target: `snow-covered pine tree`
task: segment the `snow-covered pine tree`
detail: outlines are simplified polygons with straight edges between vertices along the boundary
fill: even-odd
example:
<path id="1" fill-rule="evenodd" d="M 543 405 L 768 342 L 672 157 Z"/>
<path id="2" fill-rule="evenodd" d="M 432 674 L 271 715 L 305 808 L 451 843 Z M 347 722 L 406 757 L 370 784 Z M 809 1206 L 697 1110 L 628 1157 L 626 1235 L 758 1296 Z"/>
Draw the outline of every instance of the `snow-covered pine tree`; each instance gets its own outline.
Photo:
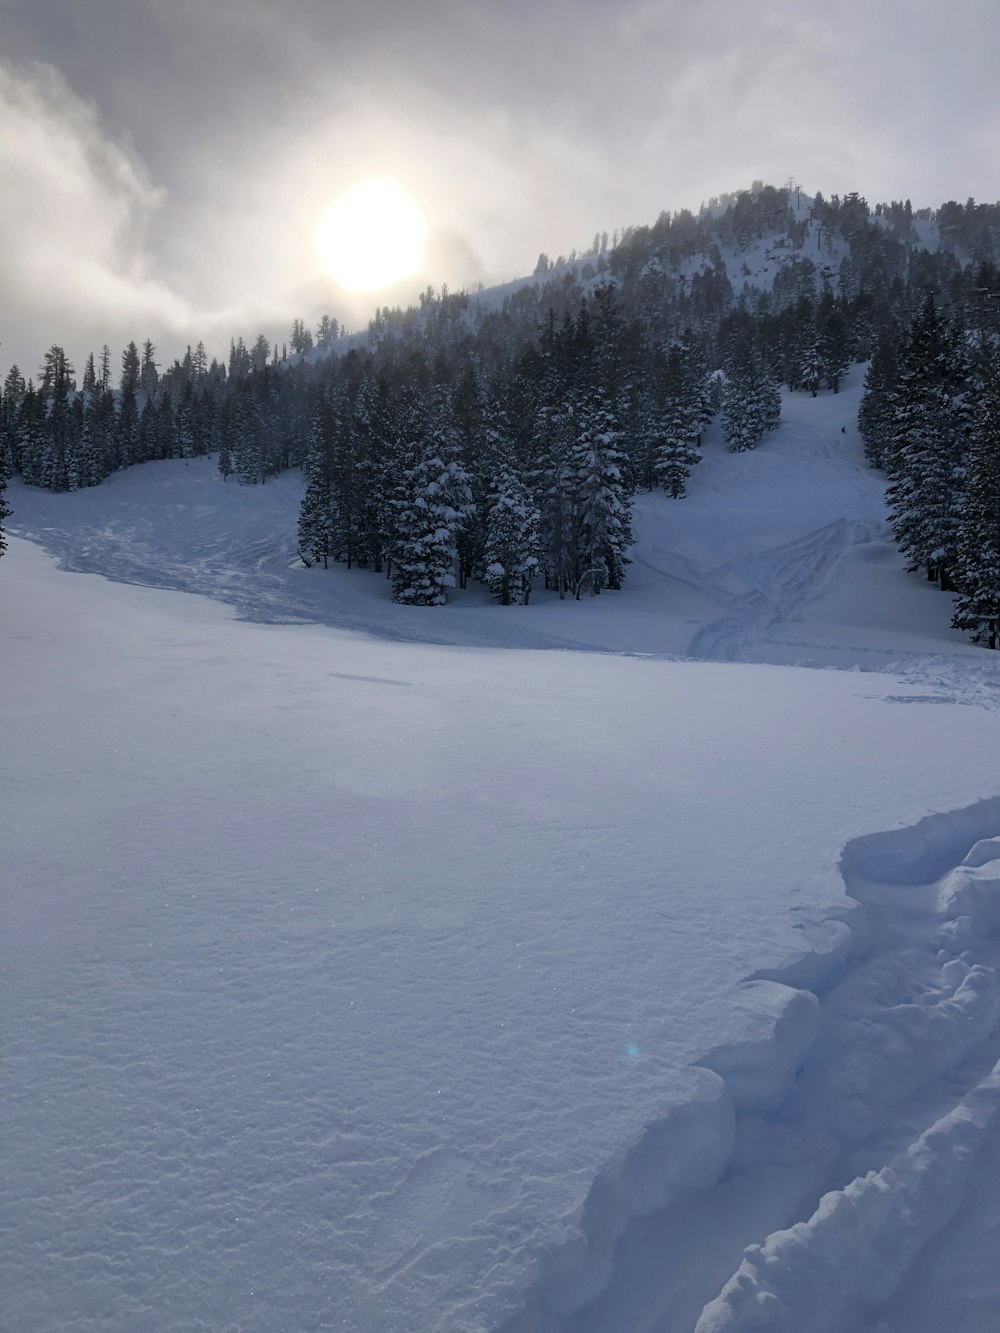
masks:
<path id="1" fill-rule="evenodd" d="M 553 401 L 551 385 L 535 411 L 533 433 L 531 439 L 531 468 L 529 480 L 539 516 L 540 561 L 546 588 L 558 591 L 561 601 L 573 584 L 575 573 L 575 550 L 574 531 L 575 489 L 570 454 L 570 434 L 572 419 L 569 408 Z"/>
<path id="2" fill-rule="evenodd" d="M 674 498 L 683 497 L 689 472 L 700 459 L 698 440 L 711 414 L 709 400 L 699 352 L 691 338 L 684 342 L 672 344 L 667 350 L 662 365 L 660 393 L 647 399 L 647 416 L 645 427 L 648 443 L 650 476 L 647 485 L 661 487 Z"/>
<path id="3" fill-rule="evenodd" d="M 454 569 L 457 555 L 457 534 L 472 513 L 473 505 L 468 476 L 461 463 L 456 433 L 449 417 L 447 401 L 442 393 L 436 392 L 421 398 L 413 393 L 404 416 L 405 441 L 402 454 L 409 462 L 399 480 L 394 498 L 396 529 L 392 564 L 393 600 L 410 605 L 444 605 L 448 589 L 455 587 Z"/>
<path id="4" fill-rule="evenodd" d="M 0 557 L 4 554 L 7 548 L 6 536 L 4 526 L 4 520 L 10 516 L 12 511 L 7 503 L 6 494 L 9 477 L 9 468 L 6 451 L 0 447 Z"/>
<path id="5" fill-rule="evenodd" d="M 104 457 L 103 438 L 99 407 L 98 396 L 96 390 L 89 394 L 83 410 L 79 473 L 79 483 L 83 488 L 99 484 L 104 478 Z"/>
<path id="6" fill-rule="evenodd" d="M 24 397 L 26 386 L 18 367 L 14 364 L 4 380 L 0 410 L 0 451 L 4 454 L 9 476 L 20 470 L 19 444 L 19 410 Z"/>
<path id="7" fill-rule="evenodd" d="M 195 405 L 192 381 L 188 379 L 184 384 L 173 420 L 173 456 L 188 459 L 195 455 Z"/>
<path id="8" fill-rule="evenodd" d="M 474 511 L 457 533 L 458 576 L 459 587 L 465 588 L 470 577 L 482 574 L 487 533 L 487 514 L 495 478 L 498 438 L 497 422 L 492 410 L 488 413 L 485 395 L 475 368 L 471 364 L 459 380 L 451 394 L 451 410 L 459 444 L 460 458 L 468 478 Z"/>
<path id="9" fill-rule="evenodd" d="M 242 484 L 252 485 L 261 482 L 263 477 L 263 464 L 259 420 L 255 410 L 256 405 L 251 381 L 245 377 L 240 380 L 233 396 L 232 407 L 232 452 L 234 471 Z"/>
<path id="10" fill-rule="evenodd" d="M 138 460 L 139 436 L 139 421 L 138 408 L 134 389 L 130 386 L 122 388 L 119 399 L 115 436 L 115 469 L 129 467 Z"/>
<path id="11" fill-rule="evenodd" d="M 722 391 L 723 434 L 730 452 L 754 450 L 767 433 L 777 428 L 780 421 L 780 393 L 777 385 L 771 377 L 750 337 L 743 337 L 727 359 L 726 376 Z"/>
<path id="12" fill-rule="evenodd" d="M 43 473 L 43 456 L 47 441 L 44 403 L 34 387 L 33 381 L 29 379 L 18 413 L 18 443 L 21 473 L 24 481 L 31 485 L 41 485 Z"/>
<path id="13" fill-rule="evenodd" d="M 385 382 L 376 379 L 369 369 L 357 386 L 351 410 L 351 430 L 357 445 L 357 477 L 359 512 L 359 563 L 370 566 L 379 574 L 391 560 L 395 530 L 395 512 L 392 501 L 397 481 L 398 442 L 392 428 L 393 414 Z"/>
<path id="14" fill-rule="evenodd" d="M 896 396 L 898 374 L 895 342 L 883 338 L 877 346 L 865 375 L 864 392 L 858 412 L 858 428 L 863 440 L 865 455 L 872 467 L 886 470 L 895 430 L 898 405 Z"/>
<path id="15" fill-rule="evenodd" d="M 955 566 L 955 582 L 958 589 L 952 623 L 955 628 L 969 631 L 973 642 L 982 643 L 994 650 L 1000 647 L 1000 369 L 998 365 L 976 416 L 970 440 L 965 481 L 965 495 L 960 518 Z"/>
<path id="16" fill-rule="evenodd" d="M 576 439 L 570 456 L 574 483 L 574 591 L 578 601 L 585 587 L 595 596 L 604 588 L 621 589 L 627 560 L 626 551 L 632 540 L 630 516 L 630 496 L 624 477 L 624 457 L 617 444 L 620 436 L 612 408 L 603 391 L 595 387 L 575 415 Z"/>
<path id="17" fill-rule="evenodd" d="M 900 359 L 895 433 L 885 457 L 891 480 L 887 492 L 893 536 L 911 571 L 923 569 L 947 591 L 957 555 L 958 527 L 963 501 L 963 475 L 970 425 L 971 404 L 968 397 L 968 368 L 960 337 L 939 315 L 930 296 L 912 326 Z"/>
<path id="18" fill-rule="evenodd" d="M 539 513 L 529 490 L 508 461 L 500 464 L 487 505 L 487 531 L 484 554 L 486 584 L 500 605 L 520 605 L 528 603 L 533 577 L 539 566 Z"/>
<path id="19" fill-rule="evenodd" d="M 817 396 L 823 376 L 823 359 L 818 339 L 814 339 L 808 348 L 799 370 L 798 382 L 803 390 L 810 393 L 813 398 Z"/>
<path id="20" fill-rule="evenodd" d="M 834 298 L 831 290 L 827 288 L 821 298 L 817 311 L 817 334 L 819 358 L 826 385 L 835 393 L 839 391 L 840 385 L 850 363 L 849 329 L 845 316 Z"/>
<path id="21" fill-rule="evenodd" d="M 326 569 L 330 558 L 335 558 L 334 519 L 334 446 L 337 425 L 334 407 L 328 395 L 323 394 L 314 413 L 310 446 L 306 462 L 307 485 L 300 507 L 298 523 L 298 549 L 305 563 L 310 565 L 321 560 Z"/>

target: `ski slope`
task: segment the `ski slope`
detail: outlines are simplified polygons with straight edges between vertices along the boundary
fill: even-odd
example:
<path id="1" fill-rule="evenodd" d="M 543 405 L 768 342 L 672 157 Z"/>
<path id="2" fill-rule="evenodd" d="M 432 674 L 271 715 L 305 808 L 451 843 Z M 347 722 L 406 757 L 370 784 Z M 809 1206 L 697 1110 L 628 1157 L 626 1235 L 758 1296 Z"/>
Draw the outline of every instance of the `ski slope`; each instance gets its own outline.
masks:
<path id="1" fill-rule="evenodd" d="M 979 1333 L 1000 1323 L 996 1254 L 1000 1168 L 1000 809 L 995 658 L 948 630 L 947 597 L 904 574 L 887 541 L 879 480 L 862 466 L 852 429 L 857 379 L 843 395 L 786 399 L 784 427 L 757 453 L 731 458 L 711 438 L 684 502 L 642 497 L 627 591 L 575 604 L 538 595 L 527 608 L 494 608 L 475 590 L 440 609 L 395 608 L 375 574 L 301 569 L 292 546 L 299 479 L 238 489 L 201 462 L 148 465 L 74 496 L 12 489 L 14 539 L 0 566 L 3 879 L 0 1325 L 5 1329 L 343 1329 L 358 1333 L 810 1330 Z"/>

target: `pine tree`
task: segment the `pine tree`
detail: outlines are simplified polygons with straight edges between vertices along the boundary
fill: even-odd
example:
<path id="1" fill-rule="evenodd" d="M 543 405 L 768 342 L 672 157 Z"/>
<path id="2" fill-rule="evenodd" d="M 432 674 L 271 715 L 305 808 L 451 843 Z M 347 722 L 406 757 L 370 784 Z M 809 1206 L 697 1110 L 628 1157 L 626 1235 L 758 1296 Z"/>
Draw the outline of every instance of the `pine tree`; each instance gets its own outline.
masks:
<path id="1" fill-rule="evenodd" d="M 457 555 L 457 533 L 474 510 L 467 473 L 460 462 L 458 443 L 441 394 L 424 401 L 414 398 L 406 411 L 404 457 L 411 461 L 401 474 L 394 501 L 396 536 L 392 566 L 393 600 L 410 605 L 443 605 L 447 600 L 447 590 L 455 586 L 454 568 Z"/>
<path id="2" fill-rule="evenodd" d="M 320 401 L 314 414 L 310 447 L 306 462 L 307 485 L 300 507 L 298 523 L 298 546 L 300 554 L 308 565 L 321 559 L 325 569 L 335 553 L 334 514 L 334 446 L 336 422 L 333 406 L 325 395 Z"/>
<path id="3" fill-rule="evenodd" d="M 536 507 L 539 511 L 540 560 L 546 588 L 558 591 L 561 601 L 573 585 L 575 570 L 574 516 L 574 480 L 570 456 L 570 411 L 553 400 L 551 386 L 534 414 L 534 428 L 531 440 L 531 473 L 529 478 Z"/>
<path id="4" fill-rule="evenodd" d="M 967 396 L 968 367 L 959 335 L 940 318 L 930 297 L 914 321 L 900 360 L 895 431 L 886 455 L 886 466 L 891 479 L 887 492 L 893 536 L 911 571 L 923 568 L 930 580 L 939 580 L 943 590 L 951 587 L 951 572 L 957 557 L 959 517 L 962 508 L 964 464 L 970 425 L 970 404 Z"/>
<path id="5" fill-rule="evenodd" d="M 691 469 L 701 459 L 697 443 L 710 414 L 704 378 L 700 371 L 700 359 L 692 342 L 674 343 L 668 348 L 663 363 L 662 378 L 663 388 L 657 399 L 647 398 L 645 427 L 649 460 L 646 483 L 649 487 L 660 486 L 674 498 L 683 497 Z"/>
<path id="6" fill-rule="evenodd" d="M 0 449 L 0 557 L 4 554 L 7 548 L 6 534 L 4 528 L 4 520 L 10 516 L 12 512 L 6 500 L 6 493 L 9 476 L 8 464 L 4 449 Z"/>
<path id="7" fill-rule="evenodd" d="M 798 381 L 804 391 L 809 392 L 814 399 L 818 394 L 823 375 L 823 358 L 821 349 L 818 339 L 814 339 L 809 346 L 800 367 Z"/>
<path id="8" fill-rule="evenodd" d="M 135 393 L 140 387 L 141 364 L 138 349 L 134 341 L 130 341 L 122 355 L 122 368 L 120 382 L 120 388 L 123 394 L 127 392 Z"/>
<path id="9" fill-rule="evenodd" d="M 143 344 L 142 359 L 139 374 L 138 387 L 145 391 L 151 398 L 156 392 L 159 380 L 157 365 L 154 360 L 156 349 L 148 338 Z"/>
<path id="10" fill-rule="evenodd" d="M 839 391 L 841 382 L 851 361 L 847 322 L 841 309 L 837 305 L 831 292 L 828 288 L 822 296 L 817 311 L 817 348 L 823 377 L 828 387 L 835 393 Z"/>
<path id="11" fill-rule="evenodd" d="M 33 382 L 29 379 L 18 411 L 18 446 L 22 476 L 25 482 L 32 485 L 41 485 L 43 474 L 43 456 L 47 441 L 47 437 L 44 402 L 35 389 Z"/>
<path id="12" fill-rule="evenodd" d="M 780 421 L 780 395 L 777 385 L 768 373 L 757 350 L 748 338 L 740 343 L 728 360 L 722 394 L 723 433 L 727 446 L 731 452 L 755 449 L 765 435 L 777 428 Z"/>
<path id="13" fill-rule="evenodd" d="M 539 513 L 528 488 L 516 474 L 508 462 L 500 466 L 487 507 L 486 541 L 484 550 L 485 580 L 496 600 L 502 605 L 525 605 L 529 600 L 532 579 L 538 567 Z"/>
<path id="14" fill-rule="evenodd" d="M 998 365 L 997 375 L 987 390 L 971 435 L 965 483 L 965 497 L 959 524 L 955 576 L 958 591 L 952 623 L 955 628 L 969 631 L 973 642 L 984 643 L 991 649 L 1000 648 L 1000 369 Z"/>
<path id="15" fill-rule="evenodd" d="M 574 590 L 578 601 L 585 586 L 594 596 L 606 587 L 621 589 L 627 560 L 626 551 L 632 540 L 629 498 L 624 479 L 623 456 L 617 445 L 620 435 L 610 403 L 602 390 L 593 389 L 576 419 L 577 436 L 572 455 L 572 467 L 575 475 L 574 518 Z"/>
<path id="16" fill-rule="evenodd" d="M 26 386 L 18 367 L 13 365 L 5 378 L 0 403 L 0 454 L 4 459 L 8 475 L 20 472 L 20 458 L 19 411 L 24 397 Z"/>
<path id="17" fill-rule="evenodd" d="M 122 389 L 119 399 L 114 438 L 114 468 L 118 469 L 128 467 L 139 461 L 139 414 L 134 390 L 130 386 Z"/>
<path id="18" fill-rule="evenodd" d="M 865 455 L 872 467 L 885 470 L 892 446 L 897 416 L 897 357 L 894 343 L 886 338 L 879 342 L 865 375 L 864 392 L 858 415 L 858 428 L 863 440 Z"/>

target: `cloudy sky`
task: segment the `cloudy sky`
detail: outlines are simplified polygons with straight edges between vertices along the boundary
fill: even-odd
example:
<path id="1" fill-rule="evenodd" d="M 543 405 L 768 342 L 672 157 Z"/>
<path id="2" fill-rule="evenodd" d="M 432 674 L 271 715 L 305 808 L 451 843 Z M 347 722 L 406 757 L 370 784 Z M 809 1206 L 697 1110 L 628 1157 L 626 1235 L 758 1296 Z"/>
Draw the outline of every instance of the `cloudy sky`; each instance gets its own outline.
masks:
<path id="1" fill-rule="evenodd" d="M 170 359 L 200 337 L 220 355 L 232 334 L 282 336 L 292 317 L 325 309 L 363 328 L 377 298 L 350 298 L 321 274 L 312 243 L 317 217 L 341 191 L 368 176 L 393 176 L 416 196 L 431 232 L 425 272 L 387 299 L 408 300 L 424 285 L 490 283 L 531 271 L 538 256 L 587 247 L 596 231 L 640 223 L 761 179 L 779 184 L 792 175 L 810 190 L 862 192 L 871 200 L 911 197 L 915 205 L 1000 196 L 1000 11 L 992 0 L 608 0 L 52 0 L 0 0 L 0 370 L 15 360 L 30 373 L 54 340 L 80 363 L 89 349 L 151 336 Z"/>

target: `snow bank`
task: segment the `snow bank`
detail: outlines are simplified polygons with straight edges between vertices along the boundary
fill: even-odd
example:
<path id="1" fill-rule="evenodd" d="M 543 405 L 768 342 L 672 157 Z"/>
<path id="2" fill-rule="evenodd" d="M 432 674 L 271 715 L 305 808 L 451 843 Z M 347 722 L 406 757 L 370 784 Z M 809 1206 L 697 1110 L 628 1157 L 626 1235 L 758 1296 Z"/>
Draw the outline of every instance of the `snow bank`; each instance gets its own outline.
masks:
<path id="1" fill-rule="evenodd" d="M 707 1306 L 697 1324 L 695 1333 L 749 1333 L 752 1329 L 774 1333 L 821 1333 L 840 1328 L 856 1302 L 875 1303 L 890 1295 L 922 1246 L 948 1221 L 960 1205 L 974 1159 L 1000 1110 L 1000 1065 L 907 1150 L 885 1167 L 824 1196 L 811 1220 L 770 1236 L 763 1246 L 750 1248 L 739 1270 L 716 1301 Z"/>

